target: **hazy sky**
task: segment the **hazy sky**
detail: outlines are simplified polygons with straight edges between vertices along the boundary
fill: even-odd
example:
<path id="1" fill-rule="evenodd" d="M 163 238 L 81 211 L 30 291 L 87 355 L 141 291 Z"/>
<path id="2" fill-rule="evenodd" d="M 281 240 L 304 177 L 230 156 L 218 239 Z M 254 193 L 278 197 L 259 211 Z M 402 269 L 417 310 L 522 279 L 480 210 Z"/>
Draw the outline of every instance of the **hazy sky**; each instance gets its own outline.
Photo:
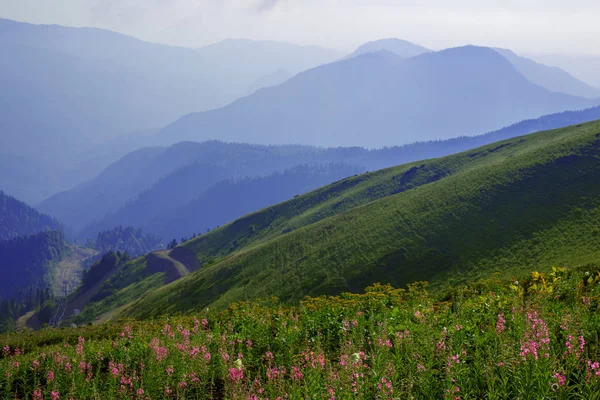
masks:
<path id="1" fill-rule="evenodd" d="M 318 44 L 347 51 L 366 41 L 389 37 L 398 37 L 436 49 L 467 44 L 475 44 L 511 48 L 520 52 L 527 52 L 600 54 L 600 0 L 309 0 L 0 0 L 0 17 L 36 23 L 53 23 L 72 26 L 95 26 L 129 34 L 146 40 L 186 46 L 199 46 L 212 43 L 229 37 L 241 38 L 282 40 L 303 44 Z"/>

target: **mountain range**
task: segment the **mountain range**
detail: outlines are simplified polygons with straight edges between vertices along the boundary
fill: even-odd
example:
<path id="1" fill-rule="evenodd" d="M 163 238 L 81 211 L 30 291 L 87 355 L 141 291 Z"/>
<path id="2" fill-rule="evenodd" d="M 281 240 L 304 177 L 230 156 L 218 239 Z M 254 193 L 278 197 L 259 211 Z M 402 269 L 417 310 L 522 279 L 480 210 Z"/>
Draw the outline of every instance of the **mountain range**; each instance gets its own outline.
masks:
<path id="1" fill-rule="evenodd" d="M 496 272 L 507 277 L 535 268 L 543 271 L 555 265 L 580 265 L 599 258 L 600 238 L 597 221 L 600 216 L 596 180 L 600 167 L 600 123 L 595 122 L 514 138 L 446 157 L 421 161 L 347 178 L 283 203 L 255 212 L 187 242 L 170 251 L 135 259 L 111 272 L 116 278 L 105 282 L 106 295 L 85 309 L 81 321 L 118 310 L 118 317 L 150 318 L 163 314 L 198 311 L 207 307 L 223 309 L 233 302 L 275 296 L 285 303 L 295 303 L 307 295 L 335 294 L 344 291 L 357 292 L 376 281 L 402 287 L 414 281 L 428 280 L 438 290 Z M 179 279 L 166 286 L 162 278 L 166 270 L 152 272 L 158 256 L 164 268 L 180 268 Z"/>
<path id="2" fill-rule="evenodd" d="M 553 129 L 600 119 L 600 106 L 589 110 L 565 112 L 524 121 L 500 130 L 473 137 L 462 137 L 439 141 L 421 142 L 404 146 L 372 150 L 357 148 L 342 148 L 322 149 L 305 146 L 266 146 L 212 142 L 199 143 L 185 142 L 171 146 L 142 149 L 131 153 L 112 165 L 96 178 L 76 188 L 56 195 L 39 205 L 39 209 L 56 217 L 65 223 L 68 231 L 82 242 L 89 238 L 95 239 L 98 232 L 120 225 L 140 228 L 167 241 L 211 229 L 253 210 L 247 207 L 241 212 L 238 207 L 231 207 L 231 196 L 243 198 L 242 204 L 253 204 L 256 209 L 269 206 L 343 177 L 367 170 L 371 171 L 417 160 L 445 156 L 495 142 L 543 130 Z M 290 178 L 281 188 L 282 172 Z M 211 206 L 194 206 L 199 201 Z M 259 198 L 264 201 L 256 203 Z"/>
<path id="3" fill-rule="evenodd" d="M 97 176 L 109 165 L 130 152 L 143 147 L 171 144 L 184 140 L 203 141 L 208 139 L 269 144 L 299 143 L 308 145 L 377 147 L 481 133 L 527 118 L 564 110 L 586 108 L 596 101 L 572 96 L 591 97 L 597 91 L 562 71 L 549 68 L 505 51 L 499 51 L 504 58 L 495 57 L 488 49 L 471 47 L 433 52 L 421 46 L 397 39 L 389 39 L 367 43 L 345 58 L 342 53 L 316 46 L 299 46 L 283 42 L 230 39 L 198 49 L 183 48 L 149 43 L 121 34 L 94 28 L 72 28 L 53 25 L 35 25 L 0 19 L 0 62 L 3 72 L 0 82 L 6 89 L 0 95 L 0 129 L 0 182 L 6 191 L 30 203 L 37 203 L 59 192 L 73 188 Z M 547 93 L 533 87 L 533 82 L 555 93 Z M 517 75 L 504 60 L 509 61 L 522 76 Z M 425 118 L 431 113 L 439 114 L 437 119 Z M 379 135 L 365 135 L 376 130 Z M 490 74 L 477 74 L 483 69 Z"/>
<path id="4" fill-rule="evenodd" d="M 552 92 L 562 93 L 580 97 L 595 99 L 600 98 L 600 84 L 595 87 L 575 77 L 568 72 L 560 68 L 553 66 L 548 66 L 517 54 L 510 50 L 498 48 L 493 48 L 516 68 L 519 73 L 520 73 L 531 82 Z M 354 53 L 350 54 L 347 58 L 351 58 L 359 55 L 383 50 L 391 52 L 404 58 L 408 58 L 431 52 L 429 49 L 406 41 L 394 38 L 390 38 L 367 43 L 359 47 Z"/>
<path id="5" fill-rule="evenodd" d="M 281 69 L 296 72 L 340 58 L 343 54 L 322 48 L 274 42 L 226 41 L 201 49 L 190 49 L 149 43 L 117 33 L 93 28 L 74 28 L 51 25 L 35 25 L 0 19 L 0 85 L 4 88 L 0 94 L 0 158 L 9 158 L 13 166 L 10 174 L 2 167 L 0 179 L 6 190 L 29 202 L 37 202 L 59 190 L 67 189 L 82 181 L 69 173 L 88 160 L 82 155 L 92 153 L 96 159 L 106 158 L 119 149 L 117 143 L 100 153 L 109 141 L 139 130 L 159 128 L 188 113 L 216 108 L 243 96 L 256 81 Z M 91 178 L 97 169 L 79 170 L 83 180 Z M 47 171 L 40 178 L 36 179 L 39 170 Z"/>
<path id="6" fill-rule="evenodd" d="M 570 109 L 582 109 L 596 105 L 597 101 L 552 92 L 530 82 L 496 51 L 486 48 L 469 46 L 422 54 L 407 60 L 387 51 L 364 54 L 353 58 L 321 66 L 299 74 L 280 85 L 264 89 L 220 109 L 188 115 L 162 129 L 159 135 L 165 143 L 187 140 L 199 141 L 217 139 L 226 141 L 271 144 L 293 143 L 323 146 L 360 146 L 369 148 L 399 145 L 421 140 L 445 139 L 463 135 L 472 135 L 500 128 L 521 120 Z"/>

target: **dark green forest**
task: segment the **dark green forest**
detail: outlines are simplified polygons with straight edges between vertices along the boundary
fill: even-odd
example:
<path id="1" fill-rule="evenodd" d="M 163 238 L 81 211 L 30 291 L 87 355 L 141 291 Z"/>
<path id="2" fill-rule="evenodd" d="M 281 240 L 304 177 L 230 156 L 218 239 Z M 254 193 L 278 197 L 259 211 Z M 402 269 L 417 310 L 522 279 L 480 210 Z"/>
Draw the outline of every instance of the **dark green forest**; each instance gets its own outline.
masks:
<path id="1" fill-rule="evenodd" d="M 137 229 L 129 226 L 128 227 L 118 226 L 118 227 L 98 233 L 95 243 L 89 243 L 89 245 L 102 253 L 113 251 L 125 252 L 133 256 L 141 255 L 161 247 L 161 239 L 152 235 L 143 233 L 141 229 Z"/>
<path id="2" fill-rule="evenodd" d="M 47 286 L 56 266 L 70 251 L 69 247 L 62 232 L 54 231 L 47 231 L 28 236 L 22 236 L 0 242 L 0 298 L 11 298 L 19 289 L 31 287 L 43 289 Z"/>

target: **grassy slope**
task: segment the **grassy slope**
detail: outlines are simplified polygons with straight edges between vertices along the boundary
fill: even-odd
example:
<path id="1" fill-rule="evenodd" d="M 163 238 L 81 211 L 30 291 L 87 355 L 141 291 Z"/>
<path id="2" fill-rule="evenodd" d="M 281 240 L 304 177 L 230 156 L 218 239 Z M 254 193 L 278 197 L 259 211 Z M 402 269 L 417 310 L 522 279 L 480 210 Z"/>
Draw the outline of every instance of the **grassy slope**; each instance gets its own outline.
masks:
<path id="1" fill-rule="evenodd" d="M 100 282 L 85 293 L 80 294 L 73 302 L 78 304 L 84 310 L 73 321 L 77 323 L 82 323 L 92 321 L 99 321 L 103 322 L 111 318 L 117 310 L 138 299 L 145 294 L 183 277 L 187 276 L 189 272 L 188 266 L 170 255 L 168 251 L 155 251 L 143 257 L 139 257 L 124 264 Z M 179 257 L 183 262 L 187 262 L 186 258 Z M 80 299 L 85 299 L 85 309 L 83 303 Z"/>
<path id="2" fill-rule="evenodd" d="M 511 274 L 535 265 L 547 269 L 553 264 L 576 264 L 600 258 L 600 186 L 597 181 L 600 171 L 600 121 L 587 124 L 513 139 L 445 158 L 402 166 L 348 179 L 302 197 L 248 216 L 185 245 L 198 253 L 199 261 L 217 260 L 186 278 L 150 293 L 120 315 L 140 318 L 179 311 L 185 312 L 211 306 L 220 308 L 232 301 L 275 295 L 288 302 L 294 302 L 306 295 L 361 290 L 370 283 L 378 281 L 401 285 L 418 280 L 429 280 L 436 284 L 452 284 L 498 271 Z"/>

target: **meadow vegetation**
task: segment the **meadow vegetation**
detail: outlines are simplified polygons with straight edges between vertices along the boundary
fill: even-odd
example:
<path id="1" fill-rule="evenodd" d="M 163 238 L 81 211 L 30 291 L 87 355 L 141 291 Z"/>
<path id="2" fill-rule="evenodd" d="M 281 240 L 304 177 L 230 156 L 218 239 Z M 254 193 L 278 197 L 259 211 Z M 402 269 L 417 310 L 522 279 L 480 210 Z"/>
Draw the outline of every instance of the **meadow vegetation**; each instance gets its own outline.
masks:
<path id="1" fill-rule="evenodd" d="M 297 306 L 286 306 L 273 299 L 233 304 L 222 312 L 206 310 L 195 315 L 164 317 L 150 321 L 122 321 L 112 324 L 5 336 L 0 339 L 0 396 L 12 399 L 157 399 L 161 398 L 226 399 L 478 399 L 595 399 L 600 398 L 600 316 L 597 311 L 600 292 L 600 268 L 592 264 L 571 269 L 556 267 L 549 273 L 534 272 L 530 275 L 505 280 L 494 276 L 432 295 L 425 282 L 412 284 L 405 290 L 377 284 L 366 289 L 365 293 L 306 298 Z"/>

